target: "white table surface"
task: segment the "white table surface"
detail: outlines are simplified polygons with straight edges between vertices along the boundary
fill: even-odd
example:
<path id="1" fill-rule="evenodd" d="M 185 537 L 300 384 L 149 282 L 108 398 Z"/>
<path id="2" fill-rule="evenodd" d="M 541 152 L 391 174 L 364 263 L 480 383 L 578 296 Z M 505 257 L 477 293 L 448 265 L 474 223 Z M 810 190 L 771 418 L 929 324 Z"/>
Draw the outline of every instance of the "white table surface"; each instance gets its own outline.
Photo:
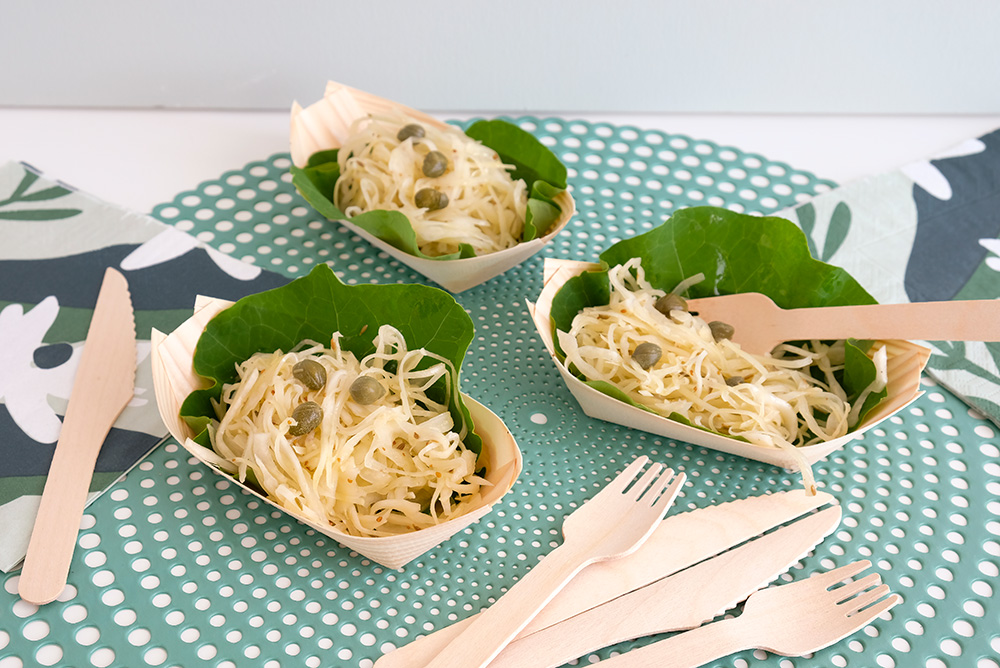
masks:
<path id="1" fill-rule="evenodd" d="M 26 161 L 51 176 L 104 199 L 144 212 L 209 178 L 288 149 L 288 112 L 255 111 L 129 110 L 0 108 L 0 161 Z M 533 111 L 508 113 L 512 115 L 557 116 L 656 129 L 739 148 L 842 183 L 935 154 L 967 138 L 1000 128 L 1000 115 L 934 116 L 696 115 L 588 114 Z M 444 119 L 499 115 L 495 111 L 475 114 L 443 111 L 435 114 Z"/>

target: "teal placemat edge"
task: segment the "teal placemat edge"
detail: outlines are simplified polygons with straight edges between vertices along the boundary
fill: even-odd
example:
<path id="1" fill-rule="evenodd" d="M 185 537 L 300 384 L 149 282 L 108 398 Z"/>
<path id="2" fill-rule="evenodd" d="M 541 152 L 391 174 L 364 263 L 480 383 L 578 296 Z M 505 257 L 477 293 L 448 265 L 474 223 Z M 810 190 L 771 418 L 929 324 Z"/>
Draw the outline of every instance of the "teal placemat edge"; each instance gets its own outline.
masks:
<path id="1" fill-rule="evenodd" d="M 37 612 L 18 605 L 13 593 L 1 608 L 0 659 L 30 664 L 45 645 L 56 644 L 78 665 L 292 665 L 369 666 L 387 648 L 475 612 L 558 542 L 560 519 L 632 456 L 646 453 L 692 476 L 676 511 L 797 485 L 797 475 L 587 418 L 565 390 L 527 320 L 523 303 L 539 291 L 541 256 L 590 259 L 617 239 L 646 230 L 675 208 L 712 200 L 754 212 L 773 191 L 776 210 L 834 186 L 797 170 L 709 142 L 605 124 L 523 117 L 514 120 L 577 156 L 570 179 L 581 213 L 543 254 L 458 298 L 477 322 L 477 335 L 464 368 L 464 389 L 502 415 L 525 451 L 525 474 L 501 506 L 485 519 L 400 572 L 387 572 L 244 495 L 191 460 L 172 442 L 161 448 L 89 510 L 71 578 L 75 597 Z M 866 556 L 907 602 L 868 632 L 801 661 L 741 652 L 715 664 L 722 666 L 771 665 L 910 666 L 918 658 L 927 665 L 990 665 L 997 632 L 984 623 L 998 611 L 989 599 L 997 577 L 996 511 L 987 504 L 999 494 L 996 437 L 991 427 L 952 396 L 933 387 L 909 409 L 820 465 L 816 473 L 845 507 L 844 525 L 791 573 L 794 577 Z M 335 224 L 319 219 L 287 188 L 287 155 L 277 154 L 203 184 L 154 210 L 159 217 L 230 253 L 293 276 L 308 270 L 307 255 L 330 262 L 347 282 L 424 280 Z M 697 167 L 712 163 L 717 151 L 721 170 L 698 173 Z M 596 653 L 595 659 L 644 643 L 639 641 Z M 650 165 L 661 159 L 670 171 L 660 175 Z"/>

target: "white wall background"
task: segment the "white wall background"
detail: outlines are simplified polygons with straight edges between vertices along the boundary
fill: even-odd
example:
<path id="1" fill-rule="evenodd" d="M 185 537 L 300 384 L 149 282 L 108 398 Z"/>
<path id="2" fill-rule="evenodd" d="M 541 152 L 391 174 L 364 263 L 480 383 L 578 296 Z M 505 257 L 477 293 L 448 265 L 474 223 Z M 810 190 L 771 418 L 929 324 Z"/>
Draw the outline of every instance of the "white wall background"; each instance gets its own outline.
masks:
<path id="1" fill-rule="evenodd" d="M 700 0 L 495 0 L 491 2 L 302 0 L 281 3 L 262 0 L 94 0 L 0 0 L 0 106 L 167 107 L 239 109 L 287 109 L 293 98 L 307 104 L 319 98 L 327 78 L 340 81 L 428 110 L 663 112 L 953 114 L 1000 112 L 1000 4 L 991 0 Z"/>

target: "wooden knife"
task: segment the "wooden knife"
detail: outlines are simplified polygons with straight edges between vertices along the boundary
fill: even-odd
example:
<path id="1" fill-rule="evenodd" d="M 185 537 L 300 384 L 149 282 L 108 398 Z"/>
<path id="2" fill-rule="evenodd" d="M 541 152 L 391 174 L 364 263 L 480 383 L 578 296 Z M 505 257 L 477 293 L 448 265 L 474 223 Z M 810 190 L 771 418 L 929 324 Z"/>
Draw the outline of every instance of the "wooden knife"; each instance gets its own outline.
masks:
<path id="1" fill-rule="evenodd" d="M 808 553 L 838 526 L 841 518 L 841 507 L 834 506 L 822 510 L 678 573 L 509 644 L 490 664 L 490 668 L 553 668 L 598 649 L 648 635 L 695 628 L 734 606 L 775 579 Z"/>
<path id="2" fill-rule="evenodd" d="M 590 566 L 583 571 L 559 594 L 554 598 L 517 637 L 522 638 L 678 572 L 822 506 L 836 502 L 833 496 L 823 492 L 813 496 L 802 490 L 793 490 L 732 501 L 667 517 L 643 546 L 627 557 Z M 470 623 L 471 617 L 416 640 L 381 657 L 375 664 L 376 668 L 408 668 L 421 665 L 434 656 Z"/>
<path id="3" fill-rule="evenodd" d="M 98 454 L 113 424 L 133 396 L 136 364 L 136 338 L 133 308 L 127 282 L 121 272 L 108 268 L 105 273 L 76 374 L 59 437 L 47 477 L 18 585 L 18 592 L 23 600 L 38 606 L 55 600 L 65 587 L 82 516 Z"/>

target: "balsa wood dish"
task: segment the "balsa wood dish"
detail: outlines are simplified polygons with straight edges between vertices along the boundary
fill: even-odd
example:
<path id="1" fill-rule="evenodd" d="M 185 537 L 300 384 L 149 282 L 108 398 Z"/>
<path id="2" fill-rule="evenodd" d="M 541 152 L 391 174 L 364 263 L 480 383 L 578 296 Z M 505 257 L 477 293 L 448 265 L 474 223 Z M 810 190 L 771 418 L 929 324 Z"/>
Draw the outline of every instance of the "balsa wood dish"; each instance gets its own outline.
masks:
<path id="1" fill-rule="evenodd" d="M 483 439 L 482 463 L 486 468 L 486 478 L 493 486 L 484 491 L 481 504 L 460 516 L 433 526 L 406 534 L 382 537 L 362 537 L 349 535 L 290 512 L 218 469 L 206 460 L 206 449 L 192 440 L 194 433 L 180 417 L 180 408 L 185 398 L 194 390 L 204 387 L 204 380 L 193 372 L 192 362 L 197 342 L 208 321 L 232 303 L 220 299 L 199 298 L 193 316 L 169 335 L 153 330 L 151 354 L 154 386 L 159 412 L 171 435 L 195 457 L 234 484 L 341 544 L 389 568 L 397 569 L 443 542 L 459 531 L 482 518 L 511 488 L 521 471 L 522 457 L 514 439 L 502 421 L 484 406 L 464 394 L 464 400 L 470 411 L 477 432 Z"/>
<path id="2" fill-rule="evenodd" d="M 348 137 L 351 124 L 357 119 L 368 115 L 397 110 L 431 125 L 444 128 L 446 124 L 428 115 L 395 102 L 334 82 L 328 82 L 323 99 L 304 108 L 296 102 L 291 109 L 290 146 L 292 161 L 296 167 L 304 167 L 313 153 L 339 148 Z M 419 257 L 403 251 L 371 234 L 348 219 L 338 221 L 380 250 L 455 294 L 480 284 L 518 265 L 537 253 L 562 230 L 575 213 L 575 203 L 568 191 L 563 191 L 554 199 L 562 210 L 559 219 L 536 238 L 507 249 L 475 257 L 450 260 L 438 260 Z"/>
<path id="3" fill-rule="evenodd" d="M 528 308 L 540 337 L 568 388 L 587 415 L 593 417 L 715 450 L 764 462 L 791 470 L 799 469 L 798 459 L 781 449 L 761 446 L 716 434 L 671 420 L 617 400 L 587 385 L 571 373 L 556 357 L 550 311 L 554 296 L 569 279 L 584 272 L 599 270 L 601 266 L 594 263 L 545 258 L 543 290 L 535 303 L 528 302 Z M 809 465 L 823 459 L 906 406 L 920 395 L 920 375 L 931 353 L 928 349 L 910 342 L 892 340 L 878 342 L 886 346 L 888 358 L 887 369 L 888 373 L 887 396 L 855 430 L 839 438 L 797 449 Z"/>

